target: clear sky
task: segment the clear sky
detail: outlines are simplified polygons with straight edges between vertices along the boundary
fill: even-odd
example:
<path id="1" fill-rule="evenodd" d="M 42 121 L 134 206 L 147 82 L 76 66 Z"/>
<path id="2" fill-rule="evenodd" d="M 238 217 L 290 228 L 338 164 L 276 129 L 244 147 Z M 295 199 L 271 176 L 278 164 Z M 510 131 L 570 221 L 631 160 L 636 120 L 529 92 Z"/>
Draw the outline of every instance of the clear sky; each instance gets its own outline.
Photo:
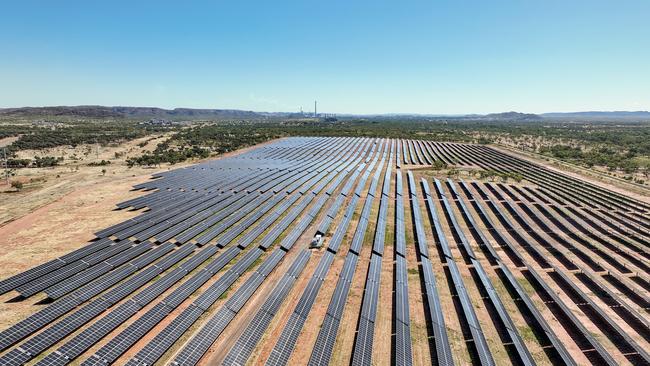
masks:
<path id="1" fill-rule="evenodd" d="M 312 110 L 314 98 L 319 101 L 319 111 L 345 113 L 390 113 L 394 112 L 451 114 L 511 111 L 536 112 L 591 110 L 650 110 L 650 0 L 483 0 L 413 1 L 409 0 L 187 1 L 3 1 L 0 19 L 0 107 L 87 104 L 172 107 L 229 108 L 264 111 Z"/>

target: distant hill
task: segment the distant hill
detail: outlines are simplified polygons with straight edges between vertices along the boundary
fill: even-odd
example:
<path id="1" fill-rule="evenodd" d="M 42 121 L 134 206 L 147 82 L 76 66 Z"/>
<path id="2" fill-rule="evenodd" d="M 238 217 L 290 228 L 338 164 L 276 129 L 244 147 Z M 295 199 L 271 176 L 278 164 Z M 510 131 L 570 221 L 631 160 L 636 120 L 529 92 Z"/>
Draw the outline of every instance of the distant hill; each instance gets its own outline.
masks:
<path id="1" fill-rule="evenodd" d="M 515 120 L 519 121 L 528 120 L 540 120 L 543 118 L 537 114 L 523 113 L 511 111 L 510 112 L 496 113 L 489 114 L 479 117 L 481 119 L 505 120 Z"/>
<path id="2" fill-rule="evenodd" d="M 230 109 L 201 109 L 183 108 L 167 109 L 151 107 L 102 106 L 92 105 L 82 106 L 58 106 L 40 107 L 0 108 L 0 116 L 29 117 L 64 116 L 83 118 L 135 118 L 139 119 L 154 118 L 173 120 L 192 119 L 246 119 L 275 118 L 292 118 L 305 117 L 301 114 L 282 112 L 269 113 Z M 511 111 L 501 113 L 457 115 L 411 114 L 394 114 L 364 115 L 342 114 L 341 117 L 397 118 L 422 118 L 466 120 L 535 122 L 544 120 L 561 119 L 586 120 L 618 120 L 622 121 L 639 120 L 650 120 L 650 111 L 595 111 L 533 114 Z"/>
<path id="3" fill-rule="evenodd" d="M 650 111 L 585 111 L 583 112 L 552 113 L 545 113 L 540 116 L 547 118 L 572 119 L 637 119 L 650 120 Z"/>
<path id="4" fill-rule="evenodd" d="M 382 114 L 355 115 L 351 114 L 337 114 L 337 116 L 344 117 L 358 117 L 375 118 L 392 119 L 396 118 L 419 119 L 426 118 L 436 120 L 466 120 L 505 121 L 537 121 L 542 120 L 541 115 L 511 111 L 509 112 L 487 114 L 415 114 L 402 113 Z"/>
<path id="5" fill-rule="evenodd" d="M 258 113 L 250 111 L 223 109 L 204 109 L 176 108 L 171 110 L 153 107 L 93 106 L 53 106 L 51 107 L 29 107 L 0 109 L 0 115 L 20 117 L 39 116 L 66 116 L 92 118 L 167 118 L 171 119 L 194 118 L 259 118 L 263 116 Z"/>

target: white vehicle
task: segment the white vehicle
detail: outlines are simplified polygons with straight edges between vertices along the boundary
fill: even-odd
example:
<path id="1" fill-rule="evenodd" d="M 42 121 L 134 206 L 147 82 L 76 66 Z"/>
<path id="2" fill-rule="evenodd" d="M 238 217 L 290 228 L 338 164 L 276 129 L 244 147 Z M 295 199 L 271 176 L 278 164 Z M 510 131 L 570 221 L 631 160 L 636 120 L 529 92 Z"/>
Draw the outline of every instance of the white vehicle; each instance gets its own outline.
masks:
<path id="1" fill-rule="evenodd" d="M 312 241 L 310 245 L 310 248 L 320 248 L 322 245 L 323 240 L 322 235 L 322 234 L 318 233 L 320 234 L 316 234 Z"/>

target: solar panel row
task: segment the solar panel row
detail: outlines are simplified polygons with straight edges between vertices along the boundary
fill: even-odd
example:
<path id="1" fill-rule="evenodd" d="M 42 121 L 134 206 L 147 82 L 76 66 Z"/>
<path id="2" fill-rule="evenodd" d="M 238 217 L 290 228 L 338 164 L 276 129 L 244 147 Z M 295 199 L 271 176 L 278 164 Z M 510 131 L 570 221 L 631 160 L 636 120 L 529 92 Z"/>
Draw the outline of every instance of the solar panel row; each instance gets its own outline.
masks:
<path id="1" fill-rule="evenodd" d="M 355 273 L 362 245 L 364 240 L 374 198 L 377 194 L 377 189 L 380 177 L 387 158 L 386 144 L 382 144 L 383 153 L 378 151 L 382 156 L 381 161 L 374 172 L 356 229 L 347 255 L 328 308 L 323 325 L 319 333 L 309 361 L 309 365 L 318 365 L 329 364 L 331 356 L 353 277 Z M 378 153 L 361 179 L 367 179 L 374 168 L 380 155 Z M 363 186 L 358 185 L 352 200 L 361 196 Z M 366 307 L 371 312 L 376 305 L 370 302 Z M 378 271 L 373 279 L 378 280 Z"/>
<path id="2" fill-rule="evenodd" d="M 0 294 L 3 294 L 29 282 L 36 280 L 78 260 L 81 258 L 90 256 L 114 243 L 109 239 L 100 239 L 84 246 L 83 247 L 54 260 L 50 261 L 4 280 L 0 282 Z"/>
<path id="3" fill-rule="evenodd" d="M 650 362 L 650 357 L 646 351 L 635 341 L 630 337 L 598 306 L 590 299 L 560 270 L 556 267 L 552 265 L 553 271 L 550 276 L 557 282 L 560 287 L 564 289 L 570 294 L 570 298 L 580 306 L 583 310 L 594 322 L 612 341 L 633 363 L 644 362 Z M 513 203 L 504 199 L 506 207 L 527 232 L 533 230 L 531 224 L 518 211 Z M 539 218 L 535 212 L 528 207 L 527 214 L 536 222 L 538 226 L 550 232 L 550 228 Z M 574 248 L 573 253 L 583 253 L 561 237 L 557 236 L 553 238 L 558 242 L 564 242 L 565 245 Z M 576 255 L 588 265 L 591 263 L 583 257 L 587 255 Z M 578 267 L 583 272 L 587 272 L 583 269 Z"/>
<path id="4" fill-rule="evenodd" d="M 283 365 L 287 363 L 296 343 L 299 334 L 310 311 L 316 297 L 333 261 L 336 252 L 343 238 L 343 234 L 347 231 L 350 221 L 347 217 L 351 217 L 359 197 L 355 195 L 351 195 L 349 204 L 344 215 L 328 245 L 328 249 L 324 253 L 319 262 L 316 269 L 283 330 L 280 337 L 266 362 L 267 365 Z M 363 162 L 353 167 L 354 171 L 342 188 L 340 194 L 327 212 L 326 216 L 320 224 L 318 232 L 326 234 L 331 223 L 343 203 L 344 199 L 350 192 L 357 178 L 366 166 Z M 363 187 L 369 175 L 370 168 L 364 173 L 360 179 L 357 186 Z M 362 151 L 368 151 L 367 147 Z"/>
<path id="5" fill-rule="evenodd" d="M 628 252 L 628 249 L 615 244 L 579 223 L 568 215 L 564 217 L 560 217 L 557 213 L 550 211 L 542 205 L 534 202 L 533 207 L 538 211 L 570 238 L 584 246 L 602 258 L 610 265 L 623 274 L 628 274 L 633 272 L 629 265 L 630 263 L 642 270 L 649 271 L 650 269 L 643 258 L 640 258 L 633 253 Z M 532 209 L 529 206 L 519 205 L 527 214 Z M 615 258 L 616 254 L 626 261 L 625 264 Z M 567 224 L 578 230 L 578 233 L 567 226 Z M 566 226 L 561 220 L 566 220 Z M 637 304 L 643 307 L 644 304 Z"/>
<path id="6" fill-rule="evenodd" d="M 454 291 L 460 303 L 462 311 L 462 319 L 470 329 L 474 347 L 481 364 L 490 365 L 495 365 L 494 361 L 481 326 L 479 322 L 459 269 L 452 254 L 445 236 L 438 236 L 439 245 L 446 249 L 442 251 L 451 254 L 444 259 L 454 286 Z M 452 224 L 449 226 L 457 225 L 455 218 L 450 210 L 450 206 L 444 194 L 441 183 L 436 178 L 435 185 L 447 219 Z M 437 211 L 433 203 L 432 196 L 427 196 L 426 200 L 429 217 L 438 217 Z M 433 220 L 432 225 L 437 225 L 438 221 Z M 424 180 L 423 185 L 428 185 Z"/>
<path id="7" fill-rule="evenodd" d="M 212 256 L 216 250 L 209 250 L 217 247 L 207 247 L 164 276 L 141 292 L 132 299 L 120 305 L 98 321 L 58 349 L 57 352 L 65 356 L 67 360 L 72 360 L 77 357 L 91 346 L 129 318 L 136 314 L 138 310 L 145 306 L 155 298 L 160 295 L 180 280 L 183 276 L 197 267 Z M 183 247 L 177 251 L 180 254 L 164 265 L 170 267 L 191 253 L 189 250 L 182 251 Z M 184 248 L 190 248 L 193 250 L 197 247 L 189 245 Z M 49 355 L 41 362 L 47 362 Z"/>
<path id="8" fill-rule="evenodd" d="M 536 285 L 536 287 L 545 300 L 545 304 L 558 318 L 563 320 L 562 325 L 565 327 L 570 326 L 570 333 L 578 341 L 589 345 L 589 349 L 596 352 L 587 351 L 585 354 L 590 360 L 610 365 L 613 361 L 610 356 L 600 344 L 586 329 L 552 289 L 547 284 L 539 275 L 536 271 L 526 264 L 522 258 L 523 265 L 527 268 L 522 271 L 529 281 Z M 554 344 L 557 351 L 563 359 L 571 359 L 562 351 L 563 345 L 553 336 L 552 331 L 546 334 Z M 503 212 L 494 203 L 491 198 L 486 196 L 486 202 L 492 203 L 491 207 L 494 214 L 498 217 L 503 217 Z M 503 241 L 507 245 L 511 246 L 510 241 Z M 493 233 L 499 233 L 495 230 L 492 230 Z M 539 321 L 541 326 L 545 323 Z"/>
<path id="9" fill-rule="evenodd" d="M 423 257 L 422 262 L 423 274 L 427 299 L 429 306 L 429 317 L 433 327 L 434 339 L 436 346 L 436 356 L 439 364 L 448 365 L 454 364 L 441 306 L 435 278 L 433 273 L 431 260 Z M 459 274 L 440 222 L 427 181 L 423 179 L 421 183 L 424 193 L 424 197 L 435 240 L 442 250 L 443 256 L 442 261 L 448 265 L 455 291 L 462 301 L 461 302 L 462 313 L 471 320 L 475 320 L 475 315 Z M 478 322 L 471 322 L 479 328 L 470 328 L 476 344 L 481 341 L 482 335 Z M 483 354 L 480 358 L 482 362 L 490 362 L 492 356 Z M 426 237 L 423 237 L 422 241 L 426 242 Z M 485 347 L 481 350 L 489 352 Z M 424 236 L 424 229 L 421 231 Z M 415 200 L 418 199 L 416 193 Z"/>
<path id="10" fill-rule="evenodd" d="M 126 262 L 154 248 L 151 243 L 141 243 L 126 249 L 105 261 L 93 266 L 74 275 L 65 281 L 49 287 L 45 291 L 49 298 L 53 299 L 57 299 L 87 284 L 101 276 L 119 267 L 123 269 L 122 265 L 127 264 L 126 271 L 132 273 L 138 268 Z M 115 283 L 121 279 L 125 278 L 126 274 L 122 273 L 117 277 L 103 277 L 107 280 L 107 284 L 111 282 Z M 92 289 L 88 287 L 84 287 L 80 289 L 81 293 Z"/>
<path id="11" fill-rule="evenodd" d="M 428 305 L 428 313 L 429 321 L 432 325 L 433 335 L 436 355 L 435 359 L 439 365 L 452 365 L 454 364 L 450 346 L 436 282 L 430 258 L 428 256 L 428 249 L 424 252 L 421 248 L 428 248 L 428 241 L 424 230 L 415 180 L 410 170 L 407 174 L 409 185 L 409 198 L 413 218 L 415 238 L 422 268 L 426 300 Z M 429 216 L 432 221 L 432 226 L 436 232 L 436 239 L 442 232 L 437 215 L 432 215 L 429 211 Z M 428 206 L 430 198 L 428 185 L 424 179 L 422 183 Z M 451 253 L 448 246 L 442 245 L 443 253 Z M 405 268 L 401 272 L 400 277 L 406 277 Z"/>
<path id="12" fill-rule="evenodd" d="M 258 270 L 233 296 L 226 304 L 226 308 L 222 308 L 200 331 L 198 335 L 185 347 L 177 357 L 176 362 L 186 364 L 195 364 L 207 349 L 221 333 L 230 321 L 252 294 L 285 253 L 283 249 L 279 248 L 266 260 Z M 206 311 L 213 302 L 233 283 L 235 279 L 243 274 L 243 270 L 251 265 L 261 254 L 261 249 L 267 248 L 306 208 L 314 197 L 313 193 L 309 192 L 299 204 L 272 230 L 262 239 L 259 251 L 249 251 L 250 256 L 246 256 L 234 266 L 210 288 L 193 303 L 198 307 Z M 166 348 L 170 347 L 187 329 L 196 320 L 190 316 L 186 321 L 174 325 L 173 331 L 166 332 L 164 337 L 158 336 L 136 355 L 133 362 L 150 364 L 159 358 Z M 294 231 L 303 231 L 307 225 L 298 225 Z M 332 179 L 338 172 L 334 171 L 328 179 Z M 297 240 L 299 234 L 291 235 Z M 318 181 L 314 180 L 309 185 L 314 185 Z M 290 247 L 294 243 L 284 243 Z M 310 222 L 313 217 L 307 216 Z M 283 211 L 286 207 L 280 207 Z M 234 275 L 229 275 L 230 271 Z"/>
<path id="13" fill-rule="evenodd" d="M 512 344 L 515 349 L 511 357 L 516 357 L 516 362 L 525 365 L 534 365 L 535 363 L 518 330 L 507 311 L 491 281 L 477 257 L 459 225 L 451 208 L 447 198 L 443 194 L 443 207 L 449 217 L 453 218 L 451 227 L 458 241 L 458 246 L 464 250 L 469 258 L 479 279 L 477 283 L 484 293 L 487 293 L 487 297 L 491 304 L 496 310 L 498 317 L 496 323 L 500 324 L 503 343 L 508 347 Z M 483 245 L 488 245 L 488 240 L 477 227 L 474 221 L 456 189 L 452 181 L 448 179 L 447 183 L 454 199 L 465 220 L 468 227 L 474 235 L 476 240 Z M 442 189 L 442 183 L 438 186 Z M 444 194 L 444 191 L 439 192 Z"/>
<path id="14" fill-rule="evenodd" d="M 182 287 L 181 286 L 181 288 L 182 288 Z M 129 346 L 130 346 L 130 345 L 129 344 Z M 122 352 L 123 352 L 123 351 L 122 350 Z M 121 354 L 121 353 L 120 352 L 120 354 Z"/>
<path id="15" fill-rule="evenodd" d="M 30 354 L 30 358 L 36 356 L 74 331 L 135 290 L 142 284 L 146 283 L 176 263 L 173 261 L 166 261 L 157 263 L 110 290 L 110 291 L 98 299 L 94 300 L 78 309 L 57 323 L 52 327 L 48 328 L 19 347 Z M 141 263 L 143 266 L 151 263 L 170 251 L 174 245 L 170 244 L 163 247 L 158 248 L 159 255 L 155 256 L 149 256 L 149 263 Z M 31 329 L 23 328 L 22 337 L 26 336 Z M 186 255 L 183 251 L 177 250 L 184 256 L 176 256 L 176 262 Z"/>
<path id="16" fill-rule="evenodd" d="M 477 165 L 487 169 L 495 170 L 500 172 L 515 171 L 520 173 L 526 178 L 559 196 L 577 203 L 576 200 L 590 207 L 594 204 L 609 208 L 615 207 L 620 209 L 633 211 L 640 210 L 647 211 L 649 205 L 632 200 L 622 195 L 606 191 L 592 184 L 585 182 L 578 183 L 568 176 L 554 172 L 552 173 L 539 165 L 515 158 L 487 147 L 480 146 L 466 145 L 464 150 L 458 152 Z M 476 157 L 481 155 L 482 159 L 477 161 Z"/>
<path id="17" fill-rule="evenodd" d="M 379 288 L 380 282 L 382 257 L 384 248 L 388 203 L 392 170 L 391 162 L 392 162 L 395 149 L 395 143 L 393 142 L 388 160 L 389 164 L 385 174 L 380 197 L 380 205 L 373 245 L 364 293 L 361 312 L 359 319 L 353 353 L 352 360 L 352 365 L 367 365 L 371 364 L 372 354 L 374 339 L 374 327 L 378 303 Z"/>

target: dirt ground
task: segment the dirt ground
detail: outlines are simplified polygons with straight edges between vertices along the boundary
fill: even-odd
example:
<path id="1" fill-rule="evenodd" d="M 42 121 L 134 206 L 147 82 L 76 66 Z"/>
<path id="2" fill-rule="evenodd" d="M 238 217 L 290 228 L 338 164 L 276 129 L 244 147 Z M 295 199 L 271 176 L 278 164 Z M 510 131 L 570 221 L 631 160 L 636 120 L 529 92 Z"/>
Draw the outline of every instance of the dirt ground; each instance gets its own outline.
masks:
<path id="1" fill-rule="evenodd" d="M 115 190 L 122 194 L 129 195 L 130 186 L 119 186 L 121 181 L 137 179 L 137 183 L 146 181 L 152 174 L 162 171 L 172 170 L 197 163 L 202 160 L 188 161 L 173 165 L 165 164 L 158 167 L 127 167 L 126 159 L 155 149 L 157 144 L 168 138 L 169 134 L 144 137 L 113 146 L 83 145 L 75 147 L 57 147 L 40 151 L 28 150 L 18 152 L 18 158 L 32 158 L 36 156 L 45 156 L 64 157 L 64 161 L 59 166 L 44 168 L 24 168 L 16 170 L 16 175 L 10 178 L 10 182 L 16 180 L 24 183 L 24 188 L 18 191 L 6 184 L 4 179 L 0 180 L 0 227 L 11 221 L 24 216 L 61 198 L 78 190 L 97 185 L 115 185 Z M 218 159 L 243 153 L 278 140 L 273 140 L 268 142 L 220 155 Z M 110 162 L 108 166 L 89 166 L 88 164 L 101 162 L 102 160 Z M 123 200 L 116 196 L 115 204 Z"/>
<path id="2" fill-rule="evenodd" d="M 8 146 L 18 139 L 20 137 L 16 136 L 11 137 L 1 138 L 0 139 L 0 148 L 7 146 Z"/>
<path id="3" fill-rule="evenodd" d="M 18 152 L 18 158 L 32 158 L 36 156 L 46 156 L 65 157 L 60 166 L 44 168 L 24 168 L 16 170 L 16 175 L 9 181 L 21 181 L 25 187 L 18 192 L 5 183 L 4 179 L 0 184 L 0 226 L 29 214 L 69 195 L 77 195 L 76 191 L 97 187 L 106 186 L 108 191 L 114 191 L 116 201 L 109 203 L 109 207 L 122 200 L 122 196 L 129 198 L 134 195 L 129 192 L 130 186 L 120 184 L 125 181 L 135 184 L 146 181 L 152 173 L 162 170 L 166 170 L 170 167 L 154 168 L 128 167 L 125 162 L 126 157 L 152 150 L 167 136 L 158 135 L 152 141 L 152 137 L 145 137 L 114 146 L 82 145 L 75 147 L 60 147 L 38 151 L 28 150 Z M 103 160 L 110 161 L 110 165 L 100 166 L 89 166 L 90 163 L 96 163 Z M 145 147 L 138 147 L 139 143 L 145 143 Z M 115 154 L 122 155 L 117 159 Z M 111 185 L 116 186 L 110 190 Z"/>
<path id="4" fill-rule="evenodd" d="M 1 227 L 0 232 L 0 278 L 5 278 L 28 269 L 39 263 L 48 261 L 77 248 L 93 238 L 93 232 L 135 216 L 139 212 L 120 211 L 110 212 L 116 202 L 135 197 L 137 193 L 128 191 L 132 185 L 143 181 L 142 177 L 131 177 L 115 182 L 96 183 L 67 194 L 55 201 Z M 0 297 L 0 327 L 3 329 L 35 310 L 32 299 L 19 303 L 6 304 L 6 300 L 14 297 L 17 293 L 9 293 Z"/>
<path id="5" fill-rule="evenodd" d="M 18 192 L 0 183 L 0 278 L 3 279 L 60 256 L 80 247 L 94 238 L 94 232 L 139 215 L 142 211 L 115 210 L 115 204 L 142 195 L 140 191 L 130 191 L 133 185 L 147 181 L 153 173 L 170 169 L 164 166 L 156 169 L 138 167 L 128 168 L 125 162 L 127 155 L 153 150 L 164 136 L 158 136 L 154 139 L 150 136 L 113 146 L 102 147 L 83 145 L 75 148 L 61 147 L 40 152 L 32 151 L 19 151 L 19 158 L 31 158 L 35 156 L 60 156 L 69 157 L 75 154 L 80 155 L 77 160 L 65 158 L 60 166 L 49 168 L 27 168 L 17 170 L 14 179 L 25 183 L 25 187 Z M 11 292 L 0 296 L 0 329 L 4 329 L 43 308 L 36 304 L 45 297 L 42 293 L 21 302 L 6 303 L 18 293 Z M 89 162 L 110 161 L 110 166 L 88 166 Z M 82 152 L 89 150 L 94 152 L 85 156 Z M 124 155 L 117 158 L 116 153 Z M 139 143 L 146 143 L 140 148 Z"/>

